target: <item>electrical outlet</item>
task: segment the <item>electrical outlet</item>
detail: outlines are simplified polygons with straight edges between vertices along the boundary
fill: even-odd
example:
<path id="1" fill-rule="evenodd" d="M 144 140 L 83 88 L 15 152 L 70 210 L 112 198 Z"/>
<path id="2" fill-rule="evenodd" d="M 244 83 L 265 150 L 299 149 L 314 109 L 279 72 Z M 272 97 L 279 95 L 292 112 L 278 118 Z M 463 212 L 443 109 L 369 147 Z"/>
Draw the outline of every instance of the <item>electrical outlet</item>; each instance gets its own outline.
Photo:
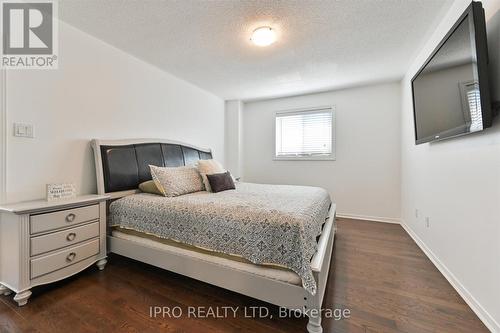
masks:
<path id="1" fill-rule="evenodd" d="M 14 123 L 14 136 L 17 137 L 33 138 L 34 134 L 33 125 L 30 124 Z"/>
<path id="2" fill-rule="evenodd" d="M 429 228 L 430 226 L 430 218 L 428 217 L 426 217 L 425 220 L 426 227 Z"/>
<path id="3" fill-rule="evenodd" d="M 419 216 L 419 210 L 417 209 L 415 209 L 415 218 L 418 218 Z"/>

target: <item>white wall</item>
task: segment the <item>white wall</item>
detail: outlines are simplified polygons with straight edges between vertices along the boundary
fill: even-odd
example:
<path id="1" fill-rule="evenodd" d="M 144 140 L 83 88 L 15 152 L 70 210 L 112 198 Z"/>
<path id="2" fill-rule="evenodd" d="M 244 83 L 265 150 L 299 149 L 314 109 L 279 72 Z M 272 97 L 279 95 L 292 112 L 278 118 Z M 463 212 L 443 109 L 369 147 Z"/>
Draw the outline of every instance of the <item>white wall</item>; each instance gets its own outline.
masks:
<path id="1" fill-rule="evenodd" d="M 465 0 L 458 0 L 443 19 L 436 31 L 414 61 L 402 83 L 402 218 L 407 229 L 427 252 L 446 276 L 491 330 L 500 332 L 500 132 L 500 119 L 496 119 L 492 128 L 480 133 L 436 143 L 415 146 L 410 79 L 471 1 Z M 484 2 L 488 21 L 488 37 L 491 65 L 490 72 L 494 87 L 493 96 L 500 100 L 499 72 L 500 52 L 499 44 L 500 36 L 500 1 L 494 0 Z M 425 217 L 430 217 L 430 227 L 426 228 Z M 414 212 L 419 209 L 418 218 Z"/>
<path id="2" fill-rule="evenodd" d="M 92 193 L 96 191 L 94 163 L 89 142 L 92 138 L 162 138 L 173 139 L 213 149 L 215 158 L 224 161 L 224 103 L 221 99 L 146 63 L 66 24 L 61 21 L 59 36 L 60 61 L 58 70 L 12 70 L 7 73 L 7 129 L 9 133 L 7 145 L 7 201 L 26 200 L 45 197 L 45 183 L 58 182 L 71 182 L 76 184 L 79 193 Z M 12 137 L 14 122 L 34 123 L 36 137 L 32 139 Z"/>
<path id="3" fill-rule="evenodd" d="M 234 177 L 241 177 L 242 173 L 242 120 L 243 105 L 242 101 L 236 100 L 225 101 L 225 153 L 226 161 L 225 168 L 229 170 Z"/>
<path id="4" fill-rule="evenodd" d="M 278 184 L 293 184 L 319 186 L 328 189 L 337 205 L 339 215 L 398 221 L 400 217 L 400 88 L 398 83 L 368 86 L 323 93 L 245 103 L 243 114 L 243 176 L 245 181 Z M 315 106 L 335 105 L 336 111 L 336 161 L 274 161 L 274 116 L 276 111 Z"/>
<path id="5" fill-rule="evenodd" d="M 5 202 L 6 198 L 6 165 L 7 143 L 7 133 L 6 104 L 6 99 L 5 101 L 6 93 L 6 86 L 5 84 L 6 74 L 5 70 L 1 69 L 0 72 L 0 203 Z"/>

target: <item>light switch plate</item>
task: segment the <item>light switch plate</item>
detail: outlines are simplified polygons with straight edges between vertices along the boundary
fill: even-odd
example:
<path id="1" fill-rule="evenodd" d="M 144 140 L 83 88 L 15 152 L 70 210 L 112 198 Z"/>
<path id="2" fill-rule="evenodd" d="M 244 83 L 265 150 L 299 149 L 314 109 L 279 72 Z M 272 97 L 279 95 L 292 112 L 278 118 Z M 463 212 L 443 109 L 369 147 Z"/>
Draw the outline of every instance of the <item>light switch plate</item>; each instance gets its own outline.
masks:
<path id="1" fill-rule="evenodd" d="M 14 123 L 14 136 L 17 137 L 33 138 L 34 134 L 33 125 L 29 124 L 18 123 Z"/>

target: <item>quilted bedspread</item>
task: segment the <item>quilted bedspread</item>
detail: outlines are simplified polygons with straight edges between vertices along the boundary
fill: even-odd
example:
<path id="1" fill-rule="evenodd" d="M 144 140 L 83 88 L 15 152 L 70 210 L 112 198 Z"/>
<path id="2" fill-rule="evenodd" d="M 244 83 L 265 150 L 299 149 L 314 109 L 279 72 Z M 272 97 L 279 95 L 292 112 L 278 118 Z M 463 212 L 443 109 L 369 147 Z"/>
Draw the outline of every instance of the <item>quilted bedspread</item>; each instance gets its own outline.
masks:
<path id="1" fill-rule="evenodd" d="M 144 193 L 132 195 L 120 199 L 110 204 L 110 213 L 111 225 L 146 233 L 210 250 L 227 254 L 240 256 L 255 264 L 270 264 L 282 266 L 296 272 L 302 280 L 303 287 L 312 294 L 316 294 L 316 285 L 309 262 L 317 249 L 317 238 L 328 215 L 331 200 L 327 191 L 317 187 L 244 183 L 236 183 L 236 189 L 217 193 L 199 192 L 170 198 Z"/>

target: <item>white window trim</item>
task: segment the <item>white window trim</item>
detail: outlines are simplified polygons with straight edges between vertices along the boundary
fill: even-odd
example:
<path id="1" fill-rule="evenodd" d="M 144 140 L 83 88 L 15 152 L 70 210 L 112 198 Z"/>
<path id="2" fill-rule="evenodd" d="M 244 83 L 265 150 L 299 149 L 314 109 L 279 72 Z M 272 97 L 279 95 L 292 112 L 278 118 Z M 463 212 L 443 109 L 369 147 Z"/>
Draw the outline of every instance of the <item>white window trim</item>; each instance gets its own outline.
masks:
<path id="1" fill-rule="evenodd" d="M 335 161 L 336 159 L 336 109 L 334 105 L 328 105 L 330 106 L 311 107 L 283 110 L 275 112 L 274 116 L 273 139 L 274 141 L 273 158 L 274 161 Z M 277 115 L 290 114 L 311 111 L 322 110 L 326 109 L 330 109 L 332 113 L 332 152 L 330 155 L 320 156 L 277 156 L 276 145 L 276 119 Z"/>

